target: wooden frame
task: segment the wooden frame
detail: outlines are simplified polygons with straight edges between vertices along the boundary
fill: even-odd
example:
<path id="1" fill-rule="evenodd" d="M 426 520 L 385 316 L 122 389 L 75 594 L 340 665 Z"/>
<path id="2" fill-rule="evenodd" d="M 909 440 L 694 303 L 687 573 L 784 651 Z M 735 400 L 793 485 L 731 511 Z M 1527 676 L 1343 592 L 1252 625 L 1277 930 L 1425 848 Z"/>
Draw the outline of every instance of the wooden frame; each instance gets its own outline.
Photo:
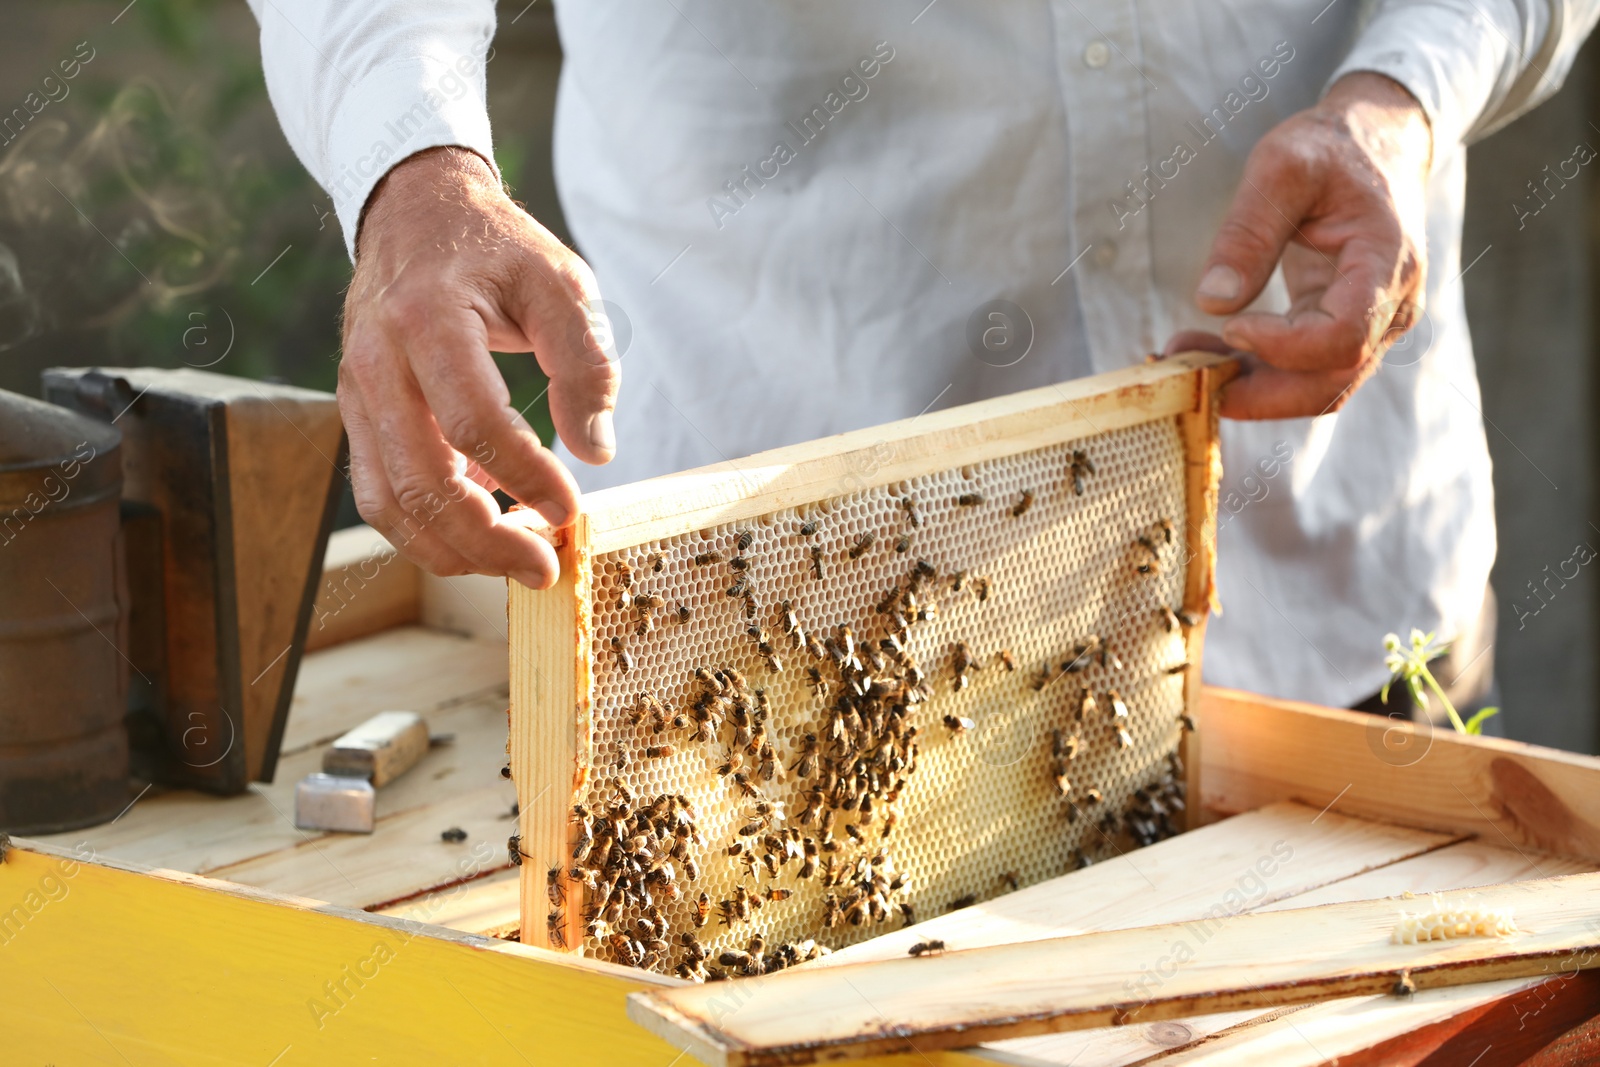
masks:
<path id="1" fill-rule="evenodd" d="M 1049 386 L 758 454 L 747 459 L 660 477 L 585 496 L 583 517 L 559 537 L 563 578 L 550 590 L 534 591 L 511 582 L 509 600 L 512 689 L 510 763 L 521 801 L 520 845 L 524 858 L 521 930 L 530 943 L 548 946 L 545 870 L 570 860 L 569 811 L 573 795 L 583 787 L 591 736 L 591 647 L 587 621 L 589 562 L 595 555 L 838 496 L 844 484 L 857 491 L 1175 416 L 1185 445 L 1187 582 L 1183 609 L 1204 619 L 1213 603 L 1215 516 L 1220 467 L 1214 396 L 1238 370 L 1235 361 L 1210 353 L 1191 353 L 1079 381 Z M 1204 623 L 1191 628 L 1187 640 L 1186 705 L 1197 707 Z M 563 939 L 567 945 L 581 944 L 581 912 L 575 888 L 570 888 Z M 1183 740 L 1182 756 L 1192 775 L 1199 764 L 1192 734 Z"/>

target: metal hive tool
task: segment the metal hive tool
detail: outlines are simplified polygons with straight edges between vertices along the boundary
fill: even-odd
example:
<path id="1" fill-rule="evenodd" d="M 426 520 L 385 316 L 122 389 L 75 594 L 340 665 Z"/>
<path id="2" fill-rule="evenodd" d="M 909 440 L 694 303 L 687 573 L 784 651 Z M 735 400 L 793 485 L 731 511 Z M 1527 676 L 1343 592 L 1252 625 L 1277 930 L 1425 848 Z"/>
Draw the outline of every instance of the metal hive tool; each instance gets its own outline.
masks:
<path id="1" fill-rule="evenodd" d="M 738 464 L 592 495 L 562 554 L 568 573 L 552 592 L 513 592 L 512 763 L 522 798 L 523 940 L 692 977 L 749 974 L 900 926 L 909 910 L 924 918 L 1182 829 L 1187 714 L 1210 589 L 1216 434 L 1208 400 L 1220 374 L 1215 360 L 1194 356 L 766 454 Z"/>

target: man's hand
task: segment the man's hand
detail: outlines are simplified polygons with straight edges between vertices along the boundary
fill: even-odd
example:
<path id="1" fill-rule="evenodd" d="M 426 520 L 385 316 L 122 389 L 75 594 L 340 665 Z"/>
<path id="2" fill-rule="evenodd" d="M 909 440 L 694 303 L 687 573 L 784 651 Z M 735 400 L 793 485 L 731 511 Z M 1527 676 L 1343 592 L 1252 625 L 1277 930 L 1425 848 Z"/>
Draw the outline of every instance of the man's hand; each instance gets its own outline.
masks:
<path id="1" fill-rule="evenodd" d="M 1273 128 L 1253 149 L 1227 216 L 1220 227 L 1196 294 L 1196 305 L 1212 315 L 1230 315 L 1220 337 L 1186 330 L 1168 342 L 1167 353 L 1196 347 L 1254 353 L 1245 373 L 1225 390 L 1220 414 L 1234 419 L 1270 419 L 1317 415 L 1338 409 L 1377 367 L 1385 349 L 1421 317 L 1426 269 L 1426 186 L 1432 151 L 1430 126 L 1419 104 L 1401 85 L 1379 74 L 1357 73 L 1340 78 L 1320 103 Z M 1258 296 L 1280 258 L 1292 303 L 1286 315 L 1240 311 Z"/>
<path id="2" fill-rule="evenodd" d="M 574 456 L 601 465 L 615 454 L 612 412 L 620 378 L 593 274 L 584 262 L 508 198 L 483 159 L 464 149 L 444 148 L 418 153 L 391 170 L 369 200 L 358 241 L 358 261 L 345 306 L 338 397 L 350 443 L 351 478 L 358 512 L 405 556 L 435 574 L 504 574 L 537 589 L 553 583 L 559 568 L 551 544 L 521 521 L 526 511 L 503 516 L 490 491 L 499 487 L 554 526 L 566 525 L 576 513 L 579 498 L 573 478 L 514 408 L 490 352 L 532 352 L 550 380 L 550 407 L 556 430 Z"/>

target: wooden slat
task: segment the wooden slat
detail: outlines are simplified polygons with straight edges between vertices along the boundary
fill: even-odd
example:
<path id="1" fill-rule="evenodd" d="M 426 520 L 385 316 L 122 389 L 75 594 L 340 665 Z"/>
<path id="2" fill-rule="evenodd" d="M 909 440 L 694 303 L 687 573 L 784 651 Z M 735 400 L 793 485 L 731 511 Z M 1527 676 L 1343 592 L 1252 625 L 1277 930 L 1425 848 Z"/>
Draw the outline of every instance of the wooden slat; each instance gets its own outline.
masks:
<path id="1" fill-rule="evenodd" d="M 1555 964 L 1561 969 L 1600 967 L 1600 873 L 1579 875 L 1442 894 L 1444 905 L 1511 908 L 1522 932 L 1507 938 L 1464 938 L 1418 945 L 1391 945 L 1388 936 L 1400 912 L 1396 901 L 1365 901 L 1240 916 L 1227 923 L 1162 925 L 818 970 L 801 969 L 739 984 L 739 999 L 730 1006 L 728 990 L 696 986 L 629 997 L 629 1017 L 671 1040 L 688 1042 L 693 1053 L 712 1065 L 787 1064 L 918 1049 L 950 1048 L 979 1041 L 1086 1026 L 1177 1018 L 1186 1013 L 1291 1004 L 1390 990 L 1404 971 L 1420 989 L 1538 975 Z"/>
<path id="2" fill-rule="evenodd" d="M 669 1045 L 625 1021 L 622 997 L 631 990 L 669 987 L 677 980 L 536 949 L 169 872 L 133 873 L 109 864 L 78 862 L 65 853 L 16 848 L 0 868 L 0 953 L 0 1028 L 6 1035 L 5 1062 L 103 1067 L 213 1067 L 220 1063 L 281 1067 L 315 1064 L 604 1064 L 608 1067 L 666 1067 L 681 1058 L 682 1046 Z M 981 1067 L 981 1062 L 960 1053 L 876 1060 L 877 1067 Z"/>
<path id="3" fill-rule="evenodd" d="M 302 664 L 282 751 L 287 756 L 330 741 L 382 710 L 413 710 L 423 714 L 465 699 L 480 699 L 508 692 L 507 652 L 504 643 L 472 640 L 419 627 L 401 627 L 309 655 Z"/>
<path id="4" fill-rule="evenodd" d="M 1448 845 L 1456 837 L 1326 814 L 1287 802 L 1240 815 L 1066 875 L 845 948 L 807 965 L 806 969 L 903 958 L 911 945 L 935 937 L 961 949 L 1008 944 L 1160 923 L 1219 918 L 1297 896 L 1340 880 Z"/>
<path id="5" fill-rule="evenodd" d="M 1202 726 L 1206 736 L 1202 773 L 1204 805 L 1222 812 L 1244 811 L 1290 798 L 1319 808 L 1332 803 L 1338 812 L 1481 836 L 1490 843 L 1600 861 L 1600 759 L 1494 738 L 1463 738 L 1446 729 L 1431 729 L 1376 716 L 1269 699 L 1235 691 L 1208 688 L 1204 695 Z"/>
<path id="6" fill-rule="evenodd" d="M 768 451 L 755 456 L 587 494 L 582 505 L 590 520 L 592 552 L 605 552 L 838 495 L 841 484 L 864 490 L 913 477 L 1197 410 L 1198 370 L 1231 366 L 1228 358 L 1208 353 L 1189 353 L 1166 360 L 920 415 L 915 418 Z"/>
<path id="7" fill-rule="evenodd" d="M 307 635 L 306 650 L 311 652 L 420 620 L 421 614 L 421 571 L 397 553 L 379 533 L 364 524 L 332 533 L 324 559 Z"/>
<path id="8" fill-rule="evenodd" d="M 1186 477 L 1186 510 L 1184 537 L 1186 566 L 1183 610 L 1200 620 L 1184 634 L 1188 668 L 1184 676 L 1185 706 L 1192 720 L 1200 717 L 1204 637 L 1209 616 L 1216 605 L 1215 556 L 1217 503 L 1222 473 L 1217 404 L 1220 387 L 1238 374 L 1238 364 L 1232 361 L 1198 371 L 1197 409 L 1178 418 L 1185 449 Z M 1179 751 L 1184 764 L 1187 795 L 1192 801 L 1184 813 L 1184 828 L 1191 831 L 1202 823 L 1204 815 L 1199 799 L 1202 795 L 1201 733 L 1190 731 L 1184 733 Z"/>
<path id="9" fill-rule="evenodd" d="M 486 936 L 503 937 L 512 936 L 520 927 L 519 871 L 513 867 L 485 877 L 416 896 L 403 902 L 376 909 L 377 913 Z"/>
<path id="10" fill-rule="evenodd" d="M 573 793 L 581 786 L 589 747 L 589 670 L 587 620 L 582 607 L 588 603 L 589 567 L 584 548 L 589 527 L 581 514 L 558 548 L 561 576 L 552 588 L 537 592 L 511 582 L 509 625 L 512 672 L 509 755 L 519 797 L 521 848 L 524 855 L 521 896 L 522 938 L 527 944 L 550 945 L 546 872 L 553 864 L 565 869 L 571 864 L 568 830 Z M 575 890 L 565 910 L 564 937 L 568 945 L 579 945 L 582 921 Z"/>
<path id="11" fill-rule="evenodd" d="M 1215 1013 L 1157 1024 L 1104 1028 L 1018 1039 L 985 1046 L 983 1052 L 1001 1062 L 1039 1067 L 1127 1067 L 1160 1055 L 1162 1065 L 1187 1063 L 1190 1055 L 1202 1056 L 1203 1042 L 1228 1030 L 1249 1026 L 1266 1047 L 1278 1047 L 1275 1029 L 1292 1031 L 1301 1009 Z M 1549 856 L 1531 856 L 1468 839 L 1266 904 L 1259 910 L 1268 911 L 1393 896 L 1409 891 L 1418 894 L 1522 880 L 1545 875 L 1561 875 L 1594 870 L 1592 863 Z M 1504 994 L 1498 983 L 1436 991 L 1429 1001 L 1441 1010 L 1454 1003 L 1464 1012 Z M 1384 1040 L 1384 1022 L 1393 1017 L 1379 1011 L 1370 1022 L 1358 1019 L 1336 1048 L 1343 1054 Z M 1374 1007 L 1381 1007 L 1388 998 L 1367 998 Z M 1230 1047 L 1250 1048 L 1230 1038 Z"/>

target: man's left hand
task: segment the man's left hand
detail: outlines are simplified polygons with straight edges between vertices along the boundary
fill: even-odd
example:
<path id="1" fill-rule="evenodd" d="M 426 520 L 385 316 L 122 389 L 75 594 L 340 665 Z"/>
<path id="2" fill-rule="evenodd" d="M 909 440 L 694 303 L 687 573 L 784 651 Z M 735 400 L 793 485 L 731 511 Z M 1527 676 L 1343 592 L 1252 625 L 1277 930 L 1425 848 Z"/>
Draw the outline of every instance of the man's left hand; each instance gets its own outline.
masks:
<path id="1" fill-rule="evenodd" d="M 1247 372 L 1226 388 L 1220 414 L 1234 419 L 1269 419 L 1314 416 L 1339 409 L 1378 365 L 1386 348 L 1421 317 L 1426 273 L 1426 189 L 1433 145 L 1429 122 L 1417 101 L 1397 82 L 1376 73 L 1354 73 L 1341 78 L 1318 105 L 1298 113 L 1268 132 L 1252 151 L 1228 213 L 1220 227 L 1196 293 L 1196 304 L 1206 313 L 1229 316 L 1219 337 L 1190 330 L 1169 340 L 1167 353 L 1197 348 L 1246 352 Z M 1280 259 L 1292 304 L 1286 314 L 1242 310 L 1259 295 Z"/>

